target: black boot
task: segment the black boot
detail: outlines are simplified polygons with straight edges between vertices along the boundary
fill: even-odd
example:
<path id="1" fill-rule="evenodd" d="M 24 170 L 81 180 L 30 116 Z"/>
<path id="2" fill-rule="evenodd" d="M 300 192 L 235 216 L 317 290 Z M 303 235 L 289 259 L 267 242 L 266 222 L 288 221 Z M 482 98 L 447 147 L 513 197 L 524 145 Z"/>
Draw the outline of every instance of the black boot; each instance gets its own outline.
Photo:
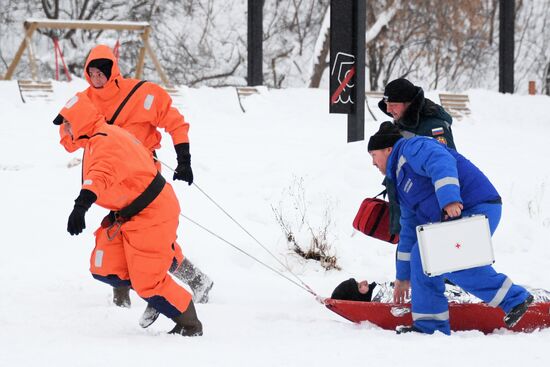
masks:
<path id="1" fill-rule="evenodd" d="M 525 314 L 529 306 L 533 302 L 534 298 L 533 295 L 530 294 L 525 301 L 516 306 L 509 312 L 505 316 L 503 320 L 508 328 L 511 328 L 515 326 Z"/>
<path id="2" fill-rule="evenodd" d="M 113 303 L 117 306 L 121 307 L 130 308 L 131 306 L 131 302 L 129 294 L 130 288 L 130 286 L 123 286 L 119 287 L 114 287 L 113 290 Z"/>
<path id="3" fill-rule="evenodd" d="M 395 330 L 397 334 L 414 333 L 422 333 L 422 331 L 414 326 L 414 325 L 409 326 L 407 325 L 399 325 L 401 326 L 397 326 Z"/>
<path id="4" fill-rule="evenodd" d="M 193 301 L 191 301 L 186 311 L 176 317 L 173 318 L 173 321 L 177 323 L 174 328 L 168 334 L 177 334 L 185 336 L 203 336 L 203 331 L 202 324 L 199 320 L 197 316 Z"/>

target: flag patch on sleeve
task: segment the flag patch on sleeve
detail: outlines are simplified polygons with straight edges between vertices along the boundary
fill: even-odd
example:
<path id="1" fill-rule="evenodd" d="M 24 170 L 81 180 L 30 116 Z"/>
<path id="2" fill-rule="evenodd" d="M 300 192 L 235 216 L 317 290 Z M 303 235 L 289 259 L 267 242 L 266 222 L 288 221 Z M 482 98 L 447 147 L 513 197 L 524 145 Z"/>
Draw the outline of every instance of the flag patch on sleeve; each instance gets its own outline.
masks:
<path id="1" fill-rule="evenodd" d="M 432 136 L 436 136 L 444 134 L 444 129 L 441 127 L 436 128 L 432 129 Z"/>

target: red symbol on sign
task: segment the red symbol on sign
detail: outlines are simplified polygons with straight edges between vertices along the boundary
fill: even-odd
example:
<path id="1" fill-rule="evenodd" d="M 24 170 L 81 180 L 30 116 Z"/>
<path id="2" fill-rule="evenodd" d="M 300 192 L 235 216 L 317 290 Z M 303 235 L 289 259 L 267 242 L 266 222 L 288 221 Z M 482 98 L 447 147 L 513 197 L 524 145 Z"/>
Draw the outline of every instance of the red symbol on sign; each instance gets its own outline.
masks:
<path id="1" fill-rule="evenodd" d="M 340 96 L 344 89 L 351 79 L 355 73 L 355 66 L 353 66 L 346 74 L 345 78 L 339 86 L 334 93 L 331 98 L 331 104 L 335 104 L 338 100 L 339 96 Z"/>
<path id="2" fill-rule="evenodd" d="M 461 245 L 460 243 L 456 243 L 455 247 L 458 249 L 460 249 Z"/>

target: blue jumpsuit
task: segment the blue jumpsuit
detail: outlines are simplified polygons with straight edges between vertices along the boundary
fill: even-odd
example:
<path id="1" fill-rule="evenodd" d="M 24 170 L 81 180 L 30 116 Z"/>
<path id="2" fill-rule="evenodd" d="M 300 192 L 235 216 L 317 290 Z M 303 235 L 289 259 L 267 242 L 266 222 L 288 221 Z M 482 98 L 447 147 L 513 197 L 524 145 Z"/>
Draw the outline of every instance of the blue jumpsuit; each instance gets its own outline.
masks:
<path id="1" fill-rule="evenodd" d="M 462 215 L 484 214 L 488 217 L 491 233 L 495 231 L 499 223 L 502 207 L 498 193 L 487 177 L 473 164 L 454 150 L 448 148 L 434 139 L 425 137 L 414 137 L 410 139 L 401 139 L 395 144 L 387 162 L 386 177 L 395 188 L 401 211 L 401 228 L 396 261 L 396 280 L 411 280 L 412 294 L 411 298 L 413 325 L 423 332 L 430 334 L 437 330 L 450 335 L 448 304 L 444 294 L 444 278 L 448 279 L 493 307 L 501 307 L 506 313 L 529 297 L 528 291 L 512 282 L 506 275 L 496 272 L 491 265 L 452 272 L 429 278 L 423 272 L 415 230 L 418 225 L 440 221 L 443 208 L 450 203 L 459 202 L 463 204 Z"/>

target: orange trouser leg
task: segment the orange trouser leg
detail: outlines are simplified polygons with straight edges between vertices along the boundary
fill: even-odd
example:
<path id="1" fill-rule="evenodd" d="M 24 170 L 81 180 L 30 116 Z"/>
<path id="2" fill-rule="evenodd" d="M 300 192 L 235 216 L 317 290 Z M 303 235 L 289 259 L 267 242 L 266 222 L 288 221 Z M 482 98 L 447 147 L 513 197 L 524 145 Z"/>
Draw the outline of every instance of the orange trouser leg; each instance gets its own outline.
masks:
<path id="1" fill-rule="evenodd" d="M 174 252 L 175 250 L 174 258 L 175 258 L 178 265 L 178 267 L 183 262 L 184 258 L 184 256 L 182 250 L 180 246 L 177 242 L 174 241 Z"/>
<path id="2" fill-rule="evenodd" d="M 127 264 L 122 236 L 118 233 L 112 240 L 108 240 L 106 228 L 100 227 L 95 233 L 96 244 L 90 259 L 90 270 L 94 278 L 116 287 L 121 286 L 126 286 L 130 285 L 130 277 Z"/>
<path id="3" fill-rule="evenodd" d="M 184 259 L 184 256 L 181 248 L 178 243 L 174 241 L 175 257 L 178 267 L 183 261 Z M 161 162 L 155 159 L 154 162 L 156 166 L 158 171 L 161 172 L 162 167 Z M 156 158 L 155 152 L 153 149 L 153 154 Z"/>
<path id="4" fill-rule="evenodd" d="M 178 223 L 177 219 L 142 229 L 122 231 L 123 242 L 128 268 L 133 289 L 159 311 L 170 318 L 176 317 L 187 309 L 192 297 L 190 293 L 173 279 L 168 271 L 176 255 L 176 251 L 174 247 Z"/>

